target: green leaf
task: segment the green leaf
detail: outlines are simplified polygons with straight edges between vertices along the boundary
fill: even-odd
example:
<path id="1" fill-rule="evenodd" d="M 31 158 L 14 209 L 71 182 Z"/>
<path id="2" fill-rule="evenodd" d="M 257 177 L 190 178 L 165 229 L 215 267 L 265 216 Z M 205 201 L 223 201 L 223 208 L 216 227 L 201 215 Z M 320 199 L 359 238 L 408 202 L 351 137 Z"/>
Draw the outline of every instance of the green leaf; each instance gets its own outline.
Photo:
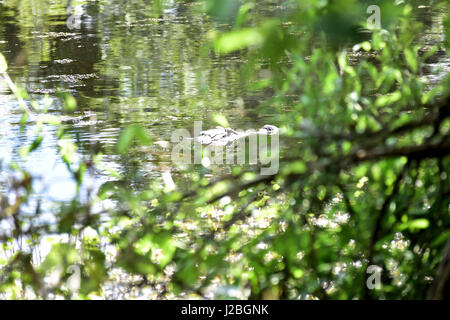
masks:
<path id="1" fill-rule="evenodd" d="M 374 31 L 372 39 L 372 44 L 374 49 L 377 50 L 383 49 L 386 45 L 387 44 L 383 41 L 381 36 L 380 33 Z"/>
<path id="2" fill-rule="evenodd" d="M 214 47 L 216 52 L 226 54 L 238 50 L 253 46 L 259 46 L 263 44 L 264 38 L 261 32 L 256 28 L 245 28 L 237 31 L 233 31 L 222 35 L 216 39 L 214 43 Z"/>
<path id="3" fill-rule="evenodd" d="M 61 155 L 63 160 L 68 166 L 76 160 L 76 155 L 77 147 L 69 138 L 65 138 L 58 141 L 59 151 Z"/>
<path id="4" fill-rule="evenodd" d="M 301 174 L 305 172 L 307 168 L 304 162 L 300 161 L 296 161 L 291 164 L 290 165 L 290 171 L 295 174 Z"/>
<path id="5" fill-rule="evenodd" d="M 20 131 L 22 134 L 25 127 L 25 125 L 28 119 L 28 113 L 24 112 L 20 120 Z"/>
<path id="6" fill-rule="evenodd" d="M 432 247 L 436 247 L 444 243 L 450 239 L 450 230 L 447 230 L 438 236 L 432 241 L 431 246 Z"/>
<path id="7" fill-rule="evenodd" d="M 5 58 L 3 54 L 1 52 L 0 54 L 0 72 L 2 73 L 7 71 L 8 66 Z"/>
<path id="8" fill-rule="evenodd" d="M 372 47 L 370 43 L 371 42 L 365 41 L 361 43 L 361 47 L 366 51 L 370 51 Z"/>
<path id="9" fill-rule="evenodd" d="M 72 112 L 76 110 L 77 104 L 76 100 L 73 96 L 69 95 L 67 95 L 64 102 L 64 108 L 67 110 Z"/>
<path id="10" fill-rule="evenodd" d="M 56 94 L 59 97 L 63 100 L 63 108 L 64 110 L 69 112 L 73 112 L 76 110 L 77 106 L 77 102 L 76 100 L 70 93 L 58 91 Z"/>
<path id="11" fill-rule="evenodd" d="M 424 218 L 420 219 L 417 219 L 403 223 L 401 224 L 399 228 L 400 230 L 409 229 L 412 231 L 420 229 L 427 229 L 429 226 L 429 220 Z"/>
<path id="12" fill-rule="evenodd" d="M 390 105 L 398 101 L 402 98 L 402 95 L 400 91 L 395 91 L 395 92 L 385 95 L 378 97 L 375 103 L 377 107 L 381 107 Z"/>
<path id="13" fill-rule="evenodd" d="M 238 29 L 239 28 L 249 19 L 249 15 L 248 14 L 249 10 L 253 8 L 255 4 L 251 3 L 245 3 L 240 6 L 237 16 L 235 20 L 234 29 Z"/>
<path id="14" fill-rule="evenodd" d="M 447 49 L 450 50 L 450 15 L 447 15 L 443 22 L 445 38 L 445 44 Z"/>
<path id="15" fill-rule="evenodd" d="M 181 264 L 179 268 L 180 270 L 176 273 L 176 277 L 182 281 L 184 283 L 189 286 L 192 286 L 198 279 L 198 275 L 199 271 L 195 264 L 195 261 L 192 259 L 188 259 L 185 263 Z"/>
<path id="16" fill-rule="evenodd" d="M 37 149 L 40 145 L 43 139 L 43 136 L 39 135 L 41 136 L 36 137 L 32 143 L 27 147 L 27 146 L 22 147 L 19 151 L 19 153 L 22 158 L 24 158 L 31 152 Z"/>
<path id="17" fill-rule="evenodd" d="M 134 130 L 133 126 L 125 128 L 121 133 L 117 144 L 117 152 L 121 154 L 125 153 L 128 149 L 132 142 L 134 137 Z"/>
<path id="18" fill-rule="evenodd" d="M 30 98 L 27 91 L 25 89 L 18 86 L 17 85 L 17 90 L 18 96 L 25 100 L 29 100 Z"/>
<path id="19" fill-rule="evenodd" d="M 37 149 L 40 145 L 43 139 L 43 136 L 38 136 L 33 142 L 30 146 L 29 148 L 29 152 L 31 152 Z"/>
<path id="20" fill-rule="evenodd" d="M 227 119 L 224 115 L 216 113 L 212 115 L 212 118 L 214 122 L 223 127 L 229 127 L 229 123 Z"/>
<path id="21" fill-rule="evenodd" d="M 404 53 L 406 61 L 411 70 L 415 73 L 417 73 L 418 69 L 418 65 L 417 56 L 415 52 L 410 48 L 406 48 L 408 49 L 405 49 Z"/>
<path id="22" fill-rule="evenodd" d="M 135 139 L 143 145 L 149 145 L 152 141 L 150 137 L 146 131 L 142 126 L 135 124 L 137 125 L 132 125 L 127 127 L 123 129 L 118 140 L 117 147 L 117 152 L 121 154 L 125 153 L 129 148 L 131 144 Z"/>
<path id="23" fill-rule="evenodd" d="M 80 258 L 78 252 L 74 246 L 70 244 L 60 243 L 53 244 L 53 245 L 51 250 L 46 257 L 39 267 L 42 272 L 45 272 L 59 266 L 68 266 L 74 264 L 78 262 Z"/>
<path id="24" fill-rule="evenodd" d="M 176 247 L 172 238 L 171 234 L 167 232 L 162 232 L 157 234 L 148 234 L 136 242 L 134 245 L 136 252 L 141 255 L 149 255 L 152 260 L 156 260 L 153 263 L 158 264 L 162 267 L 166 266 L 171 260 L 176 250 Z"/>
<path id="25" fill-rule="evenodd" d="M 409 228 L 414 229 L 425 229 L 429 227 L 429 220 L 427 219 L 415 219 L 417 220 L 412 220 L 409 224 Z"/>

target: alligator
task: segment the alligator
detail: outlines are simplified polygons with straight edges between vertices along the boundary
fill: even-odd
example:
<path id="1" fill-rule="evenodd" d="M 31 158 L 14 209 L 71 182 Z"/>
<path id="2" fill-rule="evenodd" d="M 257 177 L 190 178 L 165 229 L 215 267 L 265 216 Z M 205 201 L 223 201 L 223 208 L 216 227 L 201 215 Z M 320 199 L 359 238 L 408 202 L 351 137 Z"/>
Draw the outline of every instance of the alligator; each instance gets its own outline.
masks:
<path id="1" fill-rule="evenodd" d="M 252 135 L 256 134 L 261 135 L 273 135 L 278 134 L 279 130 L 276 126 L 272 125 L 265 125 L 258 130 L 250 129 L 243 132 L 239 132 L 234 130 L 230 128 L 224 128 L 220 126 L 216 127 L 217 128 L 201 131 L 199 136 L 196 137 L 196 141 L 204 145 L 209 145 L 222 146 L 230 144 L 242 138 Z"/>

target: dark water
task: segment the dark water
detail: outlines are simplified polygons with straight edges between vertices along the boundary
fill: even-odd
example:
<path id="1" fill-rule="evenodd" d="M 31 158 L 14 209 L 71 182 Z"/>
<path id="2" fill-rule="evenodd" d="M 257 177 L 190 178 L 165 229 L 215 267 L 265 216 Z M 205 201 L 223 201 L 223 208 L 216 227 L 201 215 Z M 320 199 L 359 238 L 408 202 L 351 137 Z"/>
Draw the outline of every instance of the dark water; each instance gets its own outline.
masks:
<path id="1" fill-rule="evenodd" d="M 110 1 L 80 2 L 78 7 L 73 1 L 17 1 L 0 1 L 0 51 L 5 55 L 10 66 L 9 73 L 13 80 L 26 89 L 38 103 L 43 103 L 45 95 L 56 100 L 50 112 L 59 114 L 61 109 L 56 94 L 59 90 L 70 91 L 78 101 L 77 112 L 63 115 L 71 138 L 79 144 L 77 155 L 81 157 L 100 151 L 104 154 L 105 169 L 113 169 L 127 176 L 132 176 L 135 184 L 144 183 L 150 179 L 161 179 L 161 172 L 171 171 L 179 174 L 179 170 L 173 167 L 168 149 L 163 147 L 175 129 L 185 128 L 192 132 L 195 120 L 202 120 L 205 128 L 215 126 L 210 115 L 217 112 L 227 116 L 231 127 L 240 129 L 257 128 L 266 123 L 276 124 L 276 115 L 257 113 L 255 107 L 268 96 L 246 90 L 246 83 L 240 70 L 247 62 L 245 56 L 236 54 L 219 57 L 207 49 L 208 33 L 214 27 L 210 19 L 201 10 L 201 3 L 186 1 Z M 54 129 L 50 126 L 44 128 L 45 137 L 42 148 L 34 152 L 25 160 L 20 160 L 19 149 L 25 142 L 30 142 L 35 134 L 29 129 L 19 133 L 20 113 L 16 102 L 2 86 L 0 98 L 0 157 L 4 164 L 17 161 L 40 178 L 36 189 L 51 200 L 70 199 L 75 192 L 75 185 L 55 149 Z M 115 149 L 117 138 L 122 128 L 137 123 L 145 127 L 156 144 L 148 148 L 135 148 L 125 155 L 118 155 Z M 440 24 L 425 11 L 420 17 L 431 27 L 431 32 L 423 39 L 433 44 L 440 39 L 442 32 L 435 26 Z M 3 169 L 0 173 L 0 191 L 6 188 L 7 172 Z M 263 16 L 272 12 L 271 3 L 258 8 Z M 448 61 L 437 61 L 433 68 L 442 68 Z M 100 175 L 96 184 L 106 180 L 107 176 Z M 439 71 L 433 70 L 431 77 L 438 77 Z"/>

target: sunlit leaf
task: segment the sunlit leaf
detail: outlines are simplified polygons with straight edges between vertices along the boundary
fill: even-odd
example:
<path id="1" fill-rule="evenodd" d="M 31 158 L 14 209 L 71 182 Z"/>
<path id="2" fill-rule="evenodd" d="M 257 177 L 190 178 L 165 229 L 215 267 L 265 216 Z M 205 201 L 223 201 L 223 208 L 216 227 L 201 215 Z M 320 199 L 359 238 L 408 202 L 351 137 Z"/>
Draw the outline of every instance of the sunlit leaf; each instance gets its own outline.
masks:
<path id="1" fill-rule="evenodd" d="M 238 50 L 253 46 L 258 46 L 263 44 L 264 38 L 260 31 L 255 28 L 245 28 L 237 31 L 233 31 L 222 35 L 218 37 L 215 41 L 214 46 L 216 51 L 220 53 L 229 53 Z"/>
<path id="2" fill-rule="evenodd" d="M 1 52 L 0 55 L 0 72 L 6 72 L 8 67 L 6 60 L 3 54 Z"/>
<path id="3" fill-rule="evenodd" d="M 229 123 L 226 117 L 222 114 L 221 114 L 216 113 L 212 115 L 212 118 L 214 122 L 215 122 L 219 125 L 226 128 L 227 127 L 229 127 Z"/>

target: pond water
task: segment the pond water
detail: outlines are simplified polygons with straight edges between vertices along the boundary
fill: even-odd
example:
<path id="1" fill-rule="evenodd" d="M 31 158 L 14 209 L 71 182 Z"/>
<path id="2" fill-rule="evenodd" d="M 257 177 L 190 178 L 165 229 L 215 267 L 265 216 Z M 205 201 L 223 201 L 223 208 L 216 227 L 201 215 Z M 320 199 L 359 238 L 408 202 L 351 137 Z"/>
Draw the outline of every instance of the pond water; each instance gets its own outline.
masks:
<path id="1" fill-rule="evenodd" d="M 158 144 L 148 150 L 135 149 L 123 156 L 118 156 L 115 147 L 121 128 L 138 123 L 145 127 L 154 141 L 170 141 L 172 130 L 183 128 L 193 132 L 194 121 L 201 120 L 204 128 L 215 126 L 211 119 L 211 113 L 218 112 L 225 114 L 234 128 L 248 129 L 265 125 L 268 115 L 256 114 L 255 107 L 261 98 L 245 92 L 239 69 L 245 61 L 238 55 L 217 56 L 204 49 L 208 40 L 207 33 L 213 26 L 208 18 L 200 12 L 200 3 L 166 2 L 164 8 L 157 9 L 143 1 L 84 2 L 77 6 L 69 6 L 66 1 L 32 1 L 19 3 L 0 2 L 0 50 L 5 55 L 10 66 L 8 71 L 13 80 L 28 91 L 32 98 L 40 102 L 46 93 L 57 101 L 55 94 L 60 90 L 68 91 L 76 97 L 78 104 L 76 113 L 64 115 L 70 135 L 78 142 L 80 156 L 101 150 L 108 167 L 133 178 L 135 183 L 161 177 L 161 172 L 171 167 L 170 153 Z M 75 187 L 65 166 L 57 157 L 53 129 L 46 126 L 43 147 L 32 153 L 23 164 L 26 169 L 42 178 L 39 183 L 47 197 L 53 200 L 68 200 L 74 195 Z M 16 102 L 3 86 L 0 98 L 0 157 L 4 162 L 21 161 L 18 148 L 35 135 L 31 130 L 18 131 L 21 112 Z M 49 112 L 60 113 L 60 106 L 56 102 Z"/>
<path id="2" fill-rule="evenodd" d="M 204 128 L 215 127 L 210 115 L 217 112 L 227 115 L 231 127 L 241 129 L 258 128 L 267 123 L 277 124 L 277 115 L 256 113 L 256 106 L 268 97 L 247 90 L 240 70 L 246 63 L 245 56 L 237 54 L 218 56 L 206 49 L 209 31 L 213 29 L 213 23 L 201 10 L 201 2 L 163 1 L 163 7 L 159 8 L 144 1 L 75 2 L 42 0 L 38 1 L 0 1 L 0 50 L 7 58 L 10 76 L 41 104 L 45 94 L 56 100 L 56 93 L 60 90 L 68 91 L 76 97 L 78 104 L 76 113 L 63 115 L 69 133 L 78 143 L 80 157 L 99 151 L 103 153 L 106 167 L 132 178 L 132 184 L 137 186 L 151 179 L 163 179 L 163 172 L 174 171 L 170 151 L 163 147 L 175 129 L 183 128 L 193 132 L 194 121 L 203 121 Z M 15 99 L 11 97 L 5 87 L 0 87 L 0 156 L 3 166 L 0 176 L 0 192 L 6 188 L 5 164 L 17 161 L 38 178 L 35 188 L 49 200 L 70 200 L 77 189 L 65 166 L 56 154 L 53 127 L 44 127 L 45 137 L 42 147 L 30 155 L 24 163 L 19 156 L 19 146 L 31 141 L 35 134 L 30 130 L 19 131 L 21 112 Z M 122 128 L 137 123 L 145 127 L 154 141 L 160 142 L 147 149 L 135 148 L 123 156 L 116 153 L 116 142 Z M 269 3 L 259 8 L 261 18 L 274 10 Z M 439 29 L 434 37 L 432 32 L 426 39 L 432 42 L 439 41 Z M 56 102 L 50 111 L 59 115 L 61 108 Z M 106 174 L 97 176 L 96 186 L 108 178 Z M 436 66 L 449 65 L 447 61 L 436 61 Z M 425 19 L 432 26 L 437 21 Z"/>

